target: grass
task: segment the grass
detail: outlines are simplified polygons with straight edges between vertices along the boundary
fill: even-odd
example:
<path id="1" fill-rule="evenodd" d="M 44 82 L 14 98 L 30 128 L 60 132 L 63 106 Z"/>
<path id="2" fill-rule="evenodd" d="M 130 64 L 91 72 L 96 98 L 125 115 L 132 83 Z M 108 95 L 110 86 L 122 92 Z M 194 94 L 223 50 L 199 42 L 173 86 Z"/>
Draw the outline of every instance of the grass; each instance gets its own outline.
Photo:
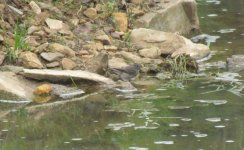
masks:
<path id="1" fill-rule="evenodd" d="M 19 55 L 20 51 L 24 51 L 29 50 L 28 44 L 25 42 L 27 31 L 26 27 L 24 25 L 16 24 L 14 31 L 14 46 L 12 47 L 11 48 L 8 44 L 6 47 L 6 57 L 8 62 L 16 62 L 16 61 L 18 57 L 18 53 Z"/>
<path id="2" fill-rule="evenodd" d="M 196 72 L 198 68 L 197 64 L 190 56 L 185 54 L 182 54 L 177 56 L 173 59 L 168 59 L 166 62 L 168 70 L 169 70 L 174 78 L 183 79 L 184 79 L 188 76 L 187 75 L 190 71 L 194 71 Z"/>

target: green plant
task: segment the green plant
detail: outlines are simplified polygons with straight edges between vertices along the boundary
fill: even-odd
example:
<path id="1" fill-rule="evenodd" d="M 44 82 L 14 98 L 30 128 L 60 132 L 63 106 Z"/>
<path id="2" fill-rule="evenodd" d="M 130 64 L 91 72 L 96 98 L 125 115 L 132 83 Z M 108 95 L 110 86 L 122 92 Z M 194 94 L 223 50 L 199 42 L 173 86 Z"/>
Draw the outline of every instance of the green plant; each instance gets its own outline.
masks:
<path id="1" fill-rule="evenodd" d="M 28 45 L 25 41 L 26 36 L 27 32 L 27 30 L 25 26 L 23 25 L 21 25 L 17 23 L 16 27 L 15 25 L 14 34 L 14 42 L 15 40 L 14 50 L 18 51 L 19 50 L 28 50 Z"/>
<path id="2" fill-rule="evenodd" d="M 6 54 L 6 58 L 8 62 L 15 62 L 17 60 L 18 56 L 18 50 L 16 50 L 12 47 L 7 46 L 5 50 Z"/>
<path id="3" fill-rule="evenodd" d="M 132 47 L 131 38 L 131 32 L 128 32 L 124 34 L 123 39 L 127 47 L 130 48 Z"/>
<path id="4" fill-rule="evenodd" d="M 102 15 L 105 16 L 109 16 L 114 12 L 117 10 L 117 4 L 116 0 L 111 0 L 105 3 L 103 3 L 103 9 L 102 7 L 103 13 Z"/>

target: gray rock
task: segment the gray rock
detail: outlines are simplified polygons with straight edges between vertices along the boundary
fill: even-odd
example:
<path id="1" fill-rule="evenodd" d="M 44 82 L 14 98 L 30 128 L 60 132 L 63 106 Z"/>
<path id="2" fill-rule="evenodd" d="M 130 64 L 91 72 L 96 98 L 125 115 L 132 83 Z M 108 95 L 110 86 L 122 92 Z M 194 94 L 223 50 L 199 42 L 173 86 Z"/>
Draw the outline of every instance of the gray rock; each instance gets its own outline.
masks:
<path id="1" fill-rule="evenodd" d="M 63 54 L 56 52 L 53 53 L 49 52 L 50 53 L 46 52 L 44 52 L 40 54 L 41 58 L 42 58 L 47 61 L 50 62 L 57 61 L 63 58 L 65 56 Z"/>
<path id="2" fill-rule="evenodd" d="M 42 69 L 24 69 L 23 71 L 23 75 L 26 77 L 38 80 L 48 80 L 54 82 L 60 82 L 71 81 L 71 79 L 76 80 L 87 80 L 96 82 L 111 86 L 115 85 L 115 82 L 112 80 L 103 76 L 93 73 L 85 71 L 77 70 L 60 70 Z"/>
<path id="3" fill-rule="evenodd" d="M 124 59 L 120 58 L 115 58 L 115 57 L 111 59 L 108 61 L 108 67 L 111 68 L 119 68 L 126 67 L 128 65 L 125 61 Z"/>
<path id="4" fill-rule="evenodd" d="M 138 29 L 138 27 L 143 27 L 157 30 L 171 32 L 175 33 L 176 32 L 184 34 L 188 33 L 192 30 L 199 29 L 199 21 L 197 13 L 197 8 L 195 0 L 176 0 L 172 1 L 168 1 L 170 2 L 168 4 L 165 4 L 162 0 L 162 2 L 158 4 L 161 9 L 155 10 L 157 11 L 152 11 L 139 18 L 135 23 L 135 25 Z"/>
<path id="5" fill-rule="evenodd" d="M 53 30 L 61 30 L 63 27 L 63 22 L 59 20 L 48 18 L 47 17 L 45 21 L 49 28 Z"/>
<path id="6" fill-rule="evenodd" d="M 4 52 L 0 51 L 0 64 L 1 66 L 5 58 L 5 56 Z"/>
<path id="7" fill-rule="evenodd" d="M 75 88 L 65 86 L 57 84 L 51 84 L 52 88 L 53 86 L 52 94 L 53 94 L 63 99 L 69 99 L 74 97 L 79 96 L 85 93 L 83 90 Z"/>
<path id="8" fill-rule="evenodd" d="M 161 52 L 158 47 L 154 47 L 150 48 L 147 48 L 139 50 L 140 57 L 141 56 L 148 58 L 154 58 L 152 59 L 157 58 L 159 58 L 161 56 Z"/>
<path id="9" fill-rule="evenodd" d="M 239 72 L 243 70 L 244 70 L 244 55 L 234 55 L 229 58 L 227 58 L 227 69 L 230 71 L 235 72 Z"/>
<path id="10" fill-rule="evenodd" d="M 98 55 L 86 61 L 85 66 L 86 66 L 86 70 L 92 72 L 102 75 L 104 75 L 106 73 L 108 66 L 108 55 L 105 53 L 99 53 Z"/>

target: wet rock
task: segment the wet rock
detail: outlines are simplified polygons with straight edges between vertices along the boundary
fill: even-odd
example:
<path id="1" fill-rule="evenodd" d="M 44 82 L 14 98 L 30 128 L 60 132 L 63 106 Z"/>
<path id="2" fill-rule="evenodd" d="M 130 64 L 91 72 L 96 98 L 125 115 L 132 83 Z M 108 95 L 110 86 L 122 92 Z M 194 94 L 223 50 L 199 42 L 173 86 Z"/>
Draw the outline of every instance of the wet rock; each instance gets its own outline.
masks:
<path id="1" fill-rule="evenodd" d="M 32 101 L 38 104 L 41 104 L 46 103 L 52 100 L 52 96 L 35 96 Z"/>
<path id="2" fill-rule="evenodd" d="M 146 87 L 146 88 L 150 86 L 154 86 L 160 84 L 159 80 L 155 79 L 143 79 L 145 80 L 141 80 L 135 81 L 132 83 L 138 87 L 140 86 L 141 87 Z"/>
<path id="3" fill-rule="evenodd" d="M 159 9 L 161 6 L 161 9 L 155 10 L 157 11 L 152 11 L 139 18 L 135 23 L 136 28 L 137 27 L 143 27 L 162 31 L 171 32 L 177 32 L 183 34 L 185 34 L 191 32 L 192 30 L 199 29 L 199 21 L 197 13 L 197 8 L 195 0 L 179 0 L 175 1 L 168 1 L 170 2 L 166 4 L 162 2 L 158 3 Z"/>
<path id="4" fill-rule="evenodd" d="M 121 58 L 117 58 L 115 57 L 111 59 L 108 61 L 108 67 L 111 68 L 119 68 L 126 67 L 128 65 L 125 61 L 125 60 Z"/>
<path id="5" fill-rule="evenodd" d="M 52 91 L 52 86 L 51 85 L 46 83 L 47 84 L 43 84 L 37 87 L 33 92 L 35 95 L 46 95 L 51 93 Z"/>
<path id="6" fill-rule="evenodd" d="M 60 63 L 56 61 L 53 62 L 49 63 L 46 64 L 47 69 L 48 68 L 53 68 L 61 66 L 60 65 Z"/>
<path id="7" fill-rule="evenodd" d="M 96 40 L 100 41 L 101 42 L 105 45 L 110 45 L 111 43 L 111 41 L 109 37 L 105 34 L 104 35 L 100 35 L 96 36 Z"/>
<path id="8" fill-rule="evenodd" d="M 75 88 L 65 86 L 57 84 L 52 84 L 53 90 L 52 89 L 52 94 L 57 96 L 63 99 L 69 99 L 74 97 L 79 96 L 85 93 L 83 90 Z"/>
<path id="9" fill-rule="evenodd" d="M 118 31 L 127 32 L 128 28 L 128 19 L 125 13 L 115 12 L 117 13 L 114 13 L 112 14 L 115 22 L 116 27 L 120 30 Z"/>
<path id="10" fill-rule="evenodd" d="M 94 8 L 90 8 L 86 9 L 83 13 L 84 15 L 90 19 L 95 19 L 97 16 L 97 10 Z"/>
<path id="11" fill-rule="evenodd" d="M 2 66 L 0 67 L 0 71 L 9 72 L 18 73 L 22 71 L 23 71 L 24 68 L 19 66 L 7 65 Z"/>
<path id="12" fill-rule="evenodd" d="M 136 29 L 132 30 L 131 35 L 131 42 L 137 47 L 141 49 L 144 48 L 158 47 L 161 51 L 161 55 L 171 55 L 176 56 L 180 54 L 187 54 L 196 59 L 201 59 L 209 55 L 210 51 L 208 47 L 202 44 L 196 44 L 187 39 L 182 36 L 176 35 L 176 34 L 159 31 L 149 29 L 139 28 L 140 29 Z"/>
<path id="13" fill-rule="evenodd" d="M 24 52 L 22 53 L 21 53 L 19 58 L 25 68 L 35 69 L 39 69 L 44 68 L 43 64 L 42 64 L 35 53 L 29 52 Z"/>
<path id="14" fill-rule="evenodd" d="M 47 61 L 50 62 L 61 60 L 64 56 L 63 54 L 57 52 L 51 53 L 52 52 L 46 53 L 48 52 L 44 52 L 40 54 L 41 58 L 42 58 Z"/>
<path id="15" fill-rule="evenodd" d="M 137 91 L 137 90 L 131 83 L 127 81 L 128 82 L 124 81 L 118 81 L 118 84 L 115 88 L 116 91 L 123 93 L 128 93 Z"/>
<path id="16" fill-rule="evenodd" d="M 74 57 L 75 55 L 75 51 L 68 47 L 57 43 L 51 43 L 53 44 L 49 44 L 49 48 L 51 52 L 58 52 L 70 57 Z"/>
<path id="17" fill-rule="evenodd" d="M 41 12 L 41 8 L 33 1 L 32 0 L 29 4 L 32 9 L 36 14 L 40 14 Z"/>
<path id="18" fill-rule="evenodd" d="M 191 41 L 195 43 L 200 43 L 198 42 L 204 41 L 208 44 L 215 42 L 217 42 L 215 41 L 221 37 L 219 36 L 213 36 L 206 34 L 202 34 L 195 36 L 191 38 Z"/>
<path id="19" fill-rule="evenodd" d="M 45 21 L 49 28 L 53 30 L 59 30 L 63 28 L 63 22 L 59 20 L 48 18 L 46 18 Z"/>
<path id="20" fill-rule="evenodd" d="M 75 68 L 76 66 L 77 68 L 77 64 L 73 61 L 72 60 L 67 58 L 63 58 L 61 62 L 62 68 L 65 70 L 71 70 Z"/>
<path id="21" fill-rule="evenodd" d="M 86 67 L 86 71 L 87 70 L 91 72 L 97 73 L 98 74 L 103 75 L 105 74 L 108 67 L 108 55 L 105 53 L 99 53 L 97 56 L 90 59 L 85 62 Z"/>
<path id="22" fill-rule="evenodd" d="M 152 59 L 156 58 L 159 58 L 161 55 L 161 51 L 158 49 L 160 48 L 154 47 L 150 48 L 147 48 L 139 50 L 140 57 L 141 56 L 148 58 L 154 58 Z"/>
<path id="23" fill-rule="evenodd" d="M 239 72 L 244 70 L 244 55 L 234 55 L 229 58 L 227 58 L 227 69 L 230 71 L 235 72 Z"/>
<path id="24" fill-rule="evenodd" d="M 2 65 L 2 64 L 5 59 L 5 53 L 1 51 L 0 52 L 0 65 Z"/>
<path id="25" fill-rule="evenodd" d="M 61 82 L 70 81 L 71 78 L 76 81 L 77 80 L 87 80 L 96 82 L 111 86 L 115 85 L 115 82 L 112 80 L 103 76 L 93 73 L 85 71 L 77 70 L 59 70 L 41 69 L 24 69 L 23 71 L 23 75 L 26 77 L 38 80 L 48 80 L 52 82 Z"/>

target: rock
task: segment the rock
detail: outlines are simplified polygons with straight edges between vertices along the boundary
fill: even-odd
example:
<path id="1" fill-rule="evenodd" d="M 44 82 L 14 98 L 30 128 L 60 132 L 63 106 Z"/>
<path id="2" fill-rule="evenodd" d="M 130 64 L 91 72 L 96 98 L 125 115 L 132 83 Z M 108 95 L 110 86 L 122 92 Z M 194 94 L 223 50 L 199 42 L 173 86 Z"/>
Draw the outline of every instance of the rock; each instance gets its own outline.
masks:
<path id="1" fill-rule="evenodd" d="M 105 34 L 104 35 L 100 35 L 96 36 L 96 38 L 95 39 L 101 42 L 105 45 L 110 45 L 111 43 L 111 41 L 109 37 Z"/>
<path id="2" fill-rule="evenodd" d="M 41 8 L 33 1 L 32 0 L 29 4 L 32 9 L 36 14 L 40 14 L 41 12 Z"/>
<path id="3" fill-rule="evenodd" d="M 91 57 L 93 58 L 89 59 L 85 62 L 86 70 L 92 72 L 102 75 L 104 75 L 105 74 L 108 67 L 108 55 L 105 53 L 100 53 L 95 57 Z"/>
<path id="4" fill-rule="evenodd" d="M 118 30 L 123 32 L 127 32 L 128 28 L 128 19 L 126 15 L 126 13 L 123 13 L 117 12 L 112 14 L 116 25 L 116 28 L 118 28 Z"/>
<path id="5" fill-rule="evenodd" d="M 121 39 L 121 38 L 124 34 L 124 32 L 120 32 L 117 31 L 113 32 L 112 31 L 111 36 L 116 39 Z"/>
<path id="6" fill-rule="evenodd" d="M 125 59 L 119 58 L 115 58 L 115 57 L 111 59 L 108 61 L 108 67 L 111 68 L 122 68 L 128 66 L 128 64 L 123 60 Z"/>
<path id="7" fill-rule="evenodd" d="M 52 96 L 35 96 L 32 101 L 38 104 L 42 104 L 46 103 L 51 100 L 52 100 Z"/>
<path id="8" fill-rule="evenodd" d="M 157 47 L 161 50 L 161 54 L 159 55 L 173 55 L 174 56 L 185 53 L 196 59 L 201 59 L 207 56 L 210 52 L 209 48 L 206 46 L 202 44 L 196 44 L 187 39 L 182 36 L 171 33 L 167 33 L 167 32 L 153 30 L 149 29 L 139 28 L 140 29 L 136 29 L 132 30 L 131 35 L 131 41 L 137 48 L 141 49 L 148 48 Z"/>
<path id="9" fill-rule="evenodd" d="M 86 9 L 83 13 L 84 15 L 90 19 L 95 19 L 97 16 L 97 10 L 94 8 L 90 8 Z"/>
<path id="10" fill-rule="evenodd" d="M 76 66 L 77 68 L 77 64 L 73 61 L 72 60 L 67 58 L 63 58 L 61 62 L 62 68 L 65 70 L 71 70 L 75 68 Z"/>
<path id="11" fill-rule="evenodd" d="M 80 56 L 85 55 L 89 55 L 89 52 L 86 50 L 82 50 L 78 51 L 76 55 Z"/>
<path id="12" fill-rule="evenodd" d="M 129 93 L 137 91 L 137 90 L 130 82 L 126 81 L 119 81 L 117 86 L 116 86 L 115 90 L 122 93 Z"/>
<path id="13" fill-rule="evenodd" d="M 79 23 L 79 19 L 75 18 L 74 18 L 69 21 L 75 26 L 77 26 Z"/>
<path id="14" fill-rule="evenodd" d="M 28 100 L 32 99 L 33 96 L 32 92 L 34 88 L 36 83 L 25 79 L 23 77 L 19 76 L 12 72 L 0 72 L 0 90 L 3 91 L 17 95 L 17 96 Z"/>
<path id="15" fill-rule="evenodd" d="M 160 48 L 154 47 L 150 48 L 147 48 L 139 50 L 139 52 L 140 56 L 147 57 L 145 58 L 150 58 L 154 59 L 155 58 L 159 58 L 161 55 L 161 51 L 158 49 Z"/>
<path id="16" fill-rule="evenodd" d="M 33 92 L 35 95 L 45 95 L 50 94 L 52 90 L 52 86 L 51 85 L 46 83 L 47 84 L 43 84 L 37 87 Z"/>
<path id="17" fill-rule="evenodd" d="M 54 62 L 46 64 L 47 69 L 48 68 L 53 68 L 61 66 L 60 65 L 60 63 L 56 61 L 54 61 Z"/>
<path id="18" fill-rule="evenodd" d="M 40 45 L 35 49 L 35 53 L 41 53 L 46 50 L 49 45 L 49 43 L 45 43 Z"/>
<path id="19" fill-rule="evenodd" d="M 145 58 L 141 58 L 140 56 L 133 54 L 129 52 L 121 51 L 120 53 L 122 57 L 124 57 L 126 59 L 135 63 L 144 64 L 148 63 L 152 63 L 151 59 Z"/>
<path id="20" fill-rule="evenodd" d="M 189 33 L 191 31 L 197 29 L 199 29 L 199 21 L 197 13 L 197 6 L 195 0 L 179 0 L 175 1 L 170 1 L 166 4 L 162 2 L 158 4 L 159 8 L 161 7 L 161 9 L 147 13 L 143 16 L 136 20 L 135 25 L 138 29 L 138 27 L 143 27 L 162 31 L 171 32 L 175 33 L 176 32 L 183 34 Z"/>
<path id="21" fill-rule="evenodd" d="M 0 52 L 0 65 L 2 65 L 2 64 L 5 59 L 5 53 L 1 51 Z"/>
<path id="22" fill-rule="evenodd" d="M 131 3 L 136 4 L 141 4 L 145 1 L 143 0 L 131 0 Z"/>
<path id="23" fill-rule="evenodd" d="M 57 96 L 63 99 L 69 99 L 74 97 L 79 96 L 85 93 L 83 90 L 75 88 L 65 86 L 57 84 L 52 84 L 53 90 L 52 89 L 52 94 Z"/>
<path id="24" fill-rule="evenodd" d="M 70 57 L 74 57 L 75 55 L 75 51 L 74 51 L 70 48 L 66 46 L 56 43 L 51 43 L 53 44 L 49 44 L 49 48 L 51 52 L 58 52 Z"/>
<path id="25" fill-rule="evenodd" d="M 28 36 L 27 38 L 26 36 L 25 42 L 29 45 L 35 47 L 40 45 L 41 44 L 36 41 L 36 37 L 34 36 Z"/>
<path id="26" fill-rule="evenodd" d="M 63 28 L 63 22 L 59 20 L 48 18 L 46 18 L 45 21 L 49 28 L 53 30 L 59 30 Z"/>
<path id="27" fill-rule="evenodd" d="M 235 72 L 239 72 L 244 70 L 244 55 L 234 55 L 229 58 L 227 58 L 227 69 L 230 71 Z"/>
<path id="28" fill-rule="evenodd" d="M 160 84 L 159 80 L 155 79 L 143 79 L 145 80 L 141 80 L 135 81 L 132 83 L 138 87 L 140 86 L 142 88 L 148 88 L 150 86 L 154 86 Z"/>
<path id="29" fill-rule="evenodd" d="M 0 42 L 3 42 L 4 40 L 3 36 L 1 34 L 0 36 Z"/>
<path id="30" fill-rule="evenodd" d="M 19 58 L 25 68 L 35 69 L 39 69 L 44 68 L 44 67 L 40 61 L 35 53 L 29 52 L 23 52 L 21 53 Z"/>
<path id="31" fill-rule="evenodd" d="M 63 54 L 57 52 L 51 53 L 52 52 L 46 53 L 48 52 L 44 52 L 40 54 L 41 58 L 42 58 L 47 61 L 50 62 L 61 60 L 64 56 Z"/>
<path id="32" fill-rule="evenodd" d="M 36 26 L 32 25 L 34 26 L 29 27 L 27 31 L 28 36 L 29 35 L 35 32 L 40 30 L 41 28 L 37 26 Z"/>
<path id="33" fill-rule="evenodd" d="M 68 80 L 71 81 L 71 77 L 74 81 L 79 80 L 87 80 L 96 82 L 101 83 L 107 85 L 114 86 L 115 84 L 116 83 L 112 80 L 103 76 L 93 73 L 85 71 L 77 70 L 59 70 L 41 69 L 24 69 L 23 71 L 23 75 L 26 77 L 38 80 L 48 80 L 54 82 L 64 82 Z"/>
<path id="34" fill-rule="evenodd" d="M 24 68 L 19 66 L 5 65 L 0 67 L 0 71 L 4 72 L 2 71 L 7 72 L 12 72 L 18 74 L 16 73 L 22 72 Z"/>
<path id="35" fill-rule="evenodd" d="M 111 45 L 105 45 L 104 48 L 104 50 L 109 51 L 115 52 L 119 49 L 115 46 Z"/>

